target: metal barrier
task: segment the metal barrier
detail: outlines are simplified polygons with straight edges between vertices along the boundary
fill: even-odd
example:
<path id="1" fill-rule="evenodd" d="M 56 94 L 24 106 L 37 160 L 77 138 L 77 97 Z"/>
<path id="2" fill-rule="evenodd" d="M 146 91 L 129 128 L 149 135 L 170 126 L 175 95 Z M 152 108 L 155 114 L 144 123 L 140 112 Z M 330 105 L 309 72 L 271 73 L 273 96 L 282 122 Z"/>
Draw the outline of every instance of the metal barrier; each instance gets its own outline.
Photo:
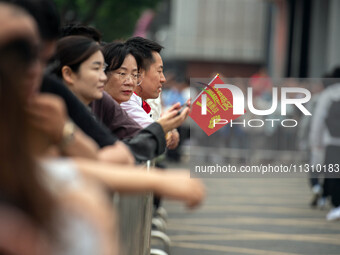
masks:
<path id="1" fill-rule="evenodd" d="M 153 196 L 152 193 L 140 195 L 128 195 L 114 194 L 114 203 L 116 207 L 118 214 L 119 227 L 121 250 L 120 254 L 127 255 L 150 255 L 150 249 L 151 227 L 153 204 Z M 151 162 L 149 160 L 146 165 L 146 171 L 150 171 Z"/>
<path id="2" fill-rule="evenodd" d="M 205 161 L 224 162 L 235 164 L 239 163 L 252 165 L 264 163 L 275 163 L 304 162 L 308 160 L 308 152 L 305 143 L 308 143 L 308 135 L 309 129 L 302 124 L 295 127 L 290 127 L 284 128 L 279 125 L 274 126 L 268 125 L 261 127 L 257 127 L 251 128 L 247 126 L 239 125 L 235 125 L 231 127 L 227 125 L 209 137 L 205 134 L 197 124 L 191 122 L 190 129 L 190 146 L 182 146 L 183 156 L 194 161 L 198 158 Z M 297 116 L 292 119 L 299 120 L 301 124 L 303 122 Z M 242 124 L 242 119 L 238 121 Z"/>
<path id="3" fill-rule="evenodd" d="M 255 150 L 249 149 L 227 148 L 219 148 L 210 154 L 211 147 L 196 146 L 183 146 L 182 148 L 183 156 L 190 158 L 194 161 L 198 158 L 203 159 L 217 153 L 224 156 L 223 162 L 228 162 L 234 164 L 241 163 L 251 165 L 259 164 L 265 162 L 272 163 L 283 162 L 288 163 L 305 162 L 309 156 L 306 151 L 275 150 L 269 150 L 259 149 Z"/>

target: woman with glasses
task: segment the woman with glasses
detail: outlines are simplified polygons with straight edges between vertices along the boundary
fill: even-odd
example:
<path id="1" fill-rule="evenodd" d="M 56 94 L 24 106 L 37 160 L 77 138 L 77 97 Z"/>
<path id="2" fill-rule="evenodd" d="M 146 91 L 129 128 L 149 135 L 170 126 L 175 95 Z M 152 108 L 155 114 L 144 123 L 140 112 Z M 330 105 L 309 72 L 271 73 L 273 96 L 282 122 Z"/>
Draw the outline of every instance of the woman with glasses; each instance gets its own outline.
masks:
<path id="1" fill-rule="evenodd" d="M 133 93 L 137 85 L 141 83 L 139 73 L 139 69 L 141 65 L 141 60 L 139 56 L 134 52 L 132 48 L 128 47 L 122 43 L 109 43 L 104 47 L 103 51 L 105 59 L 108 63 L 108 67 L 105 71 L 108 77 L 108 79 L 105 85 L 105 91 L 109 94 L 120 104 L 129 100 Z"/>
<path id="2" fill-rule="evenodd" d="M 106 44 L 103 50 L 105 61 L 108 65 L 106 72 L 108 79 L 105 85 L 105 91 L 120 104 L 121 104 L 130 100 L 136 101 L 136 104 L 145 110 L 137 111 L 137 116 L 129 116 L 137 122 L 141 127 L 146 127 L 154 122 L 150 115 L 151 107 L 144 101 L 137 99 L 139 98 L 135 92 L 136 88 L 142 83 L 142 76 L 140 75 L 140 71 L 143 61 L 140 54 L 134 48 L 123 43 L 113 43 Z"/>

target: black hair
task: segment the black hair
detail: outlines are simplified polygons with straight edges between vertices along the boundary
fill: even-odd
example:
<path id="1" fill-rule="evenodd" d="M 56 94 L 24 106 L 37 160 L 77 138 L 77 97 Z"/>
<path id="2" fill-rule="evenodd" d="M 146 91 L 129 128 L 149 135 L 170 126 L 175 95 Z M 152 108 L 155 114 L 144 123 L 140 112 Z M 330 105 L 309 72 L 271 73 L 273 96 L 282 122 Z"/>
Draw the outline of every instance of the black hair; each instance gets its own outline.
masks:
<path id="1" fill-rule="evenodd" d="M 63 27 L 62 26 L 61 37 L 64 37 L 74 35 L 79 35 L 83 36 L 88 37 L 99 43 L 101 42 L 102 35 L 101 34 L 97 29 L 93 27 L 80 24 L 70 24 Z"/>
<path id="2" fill-rule="evenodd" d="M 30 123 L 30 117 L 26 109 L 27 103 L 27 93 L 23 93 L 27 84 L 25 75 L 17 75 L 26 73 L 32 62 L 37 60 L 38 54 L 36 46 L 31 41 L 24 38 L 18 38 L 0 47 L 0 142 L 0 160 L 1 164 L 0 179 L 0 203 L 4 202 L 21 210 L 29 216 L 33 221 L 49 233 L 56 234 L 53 218 L 56 210 L 55 200 L 46 187 L 42 182 L 41 173 L 36 164 L 32 150 L 35 141 L 30 138 L 32 127 Z"/>
<path id="3" fill-rule="evenodd" d="M 53 71 L 57 76 L 62 77 L 62 73 L 61 71 L 63 66 L 68 66 L 75 72 L 77 72 L 81 64 L 85 61 L 101 48 L 95 41 L 87 37 L 81 36 L 69 36 L 61 39 L 57 42 L 57 48 L 56 53 L 54 59 L 58 64 Z"/>
<path id="4" fill-rule="evenodd" d="M 110 43 L 107 43 L 103 48 L 103 52 L 105 61 L 108 65 L 106 72 L 116 70 L 120 68 L 124 61 L 127 55 L 131 54 L 135 59 L 137 63 L 138 71 L 141 67 L 142 63 L 142 59 L 135 49 L 126 45 L 126 44 L 119 42 L 114 42 Z"/>
<path id="5" fill-rule="evenodd" d="M 340 77 L 340 67 L 338 66 L 337 66 L 330 72 L 323 75 L 323 79 L 322 79 L 324 87 L 326 88 L 336 83 L 338 83 L 338 81 Z"/>
<path id="6" fill-rule="evenodd" d="M 151 64 L 155 61 L 152 54 L 154 52 L 160 53 L 161 51 L 164 47 L 154 41 L 140 37 L 133 37 L 129 39 L 128 39 L 125 44 L 130 47 L 134 48 L 143 61 L 142 64 L 142 69 L 147 70 L 148 70 Z"/>
<path id="7" fill-rule="evenodd" d="M 60 17 L 58 12 L 56 6 L 53 1 L 49 0 L 0 0 L 0 2 L 6 2 L 14 4 L 21 7 L 29 13 L 35 20 L 37 22 L 40 34 L 43 40 L 55 40 L 59 38 L 60 30 Z"/>
<path id="8" fill-rule="evenodd" d="M 338 66 L 334 68 L 332 74 L 332 78 L 340 78 L 340 66 Z"/>

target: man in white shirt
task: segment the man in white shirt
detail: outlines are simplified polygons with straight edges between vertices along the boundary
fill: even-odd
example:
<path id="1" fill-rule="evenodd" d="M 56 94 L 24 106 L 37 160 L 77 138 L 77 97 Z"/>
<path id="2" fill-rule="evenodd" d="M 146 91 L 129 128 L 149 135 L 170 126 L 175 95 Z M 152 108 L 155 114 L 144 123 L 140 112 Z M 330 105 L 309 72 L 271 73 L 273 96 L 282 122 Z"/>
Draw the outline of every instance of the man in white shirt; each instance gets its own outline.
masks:
<path id="1" fill-rule="evenodd" d="M 136 87 L 135 92 L 131 97 L 129 101 L 121 103 L 121 106 L 128 114 L 132 118 L 143 127 L 146 127 L 154 121 L 150 115 L 151 108 L 145 100 L 158 98 L 162 90 L 162 86 L 166 81 L 163 71 L 163 62 L 160 53 L 163 47 L 157 43 L 150 40 L 139 37 L 130 38 L 125 44 L 134 48 L 140 55 L 143 61 L 141 69 L 141 81 L 140 85 Z M 173 149 L 177 147 L 179 142 L 179 135 L 176 129 L 173 131 L 168 133 L 167 138 L 167 146 L 169 149 Z M 180 107 L 179 103 L 172 106 L 171 109 Z"/>

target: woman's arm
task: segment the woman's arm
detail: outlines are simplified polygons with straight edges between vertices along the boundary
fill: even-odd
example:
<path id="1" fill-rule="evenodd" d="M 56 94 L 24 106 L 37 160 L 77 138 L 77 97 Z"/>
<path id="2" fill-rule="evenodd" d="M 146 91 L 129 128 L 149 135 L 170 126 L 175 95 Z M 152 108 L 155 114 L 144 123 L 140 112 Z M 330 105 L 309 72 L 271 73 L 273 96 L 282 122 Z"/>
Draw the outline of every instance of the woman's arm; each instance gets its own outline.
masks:
<path id="1" fill-rule="evenodd" d="M 110 164 L 81 158 L 74 159 L 74 160 L 79 170 L 88 177 L 93 178 L 113 190 L 124 193 L 137 193 L 150 191 L 162 196 L 173 199 L 184 201 L 188 207 L 192 208 L 200 204 L 204 197 L 205 191 L 202 182 L 197 179 L 190 179 L 189 173 L 186 171 L 180 171 L 174 170 L 175 172 L 152 171 L 146 172 L 146 170 L 141 168 L 117 165 Z"/>

